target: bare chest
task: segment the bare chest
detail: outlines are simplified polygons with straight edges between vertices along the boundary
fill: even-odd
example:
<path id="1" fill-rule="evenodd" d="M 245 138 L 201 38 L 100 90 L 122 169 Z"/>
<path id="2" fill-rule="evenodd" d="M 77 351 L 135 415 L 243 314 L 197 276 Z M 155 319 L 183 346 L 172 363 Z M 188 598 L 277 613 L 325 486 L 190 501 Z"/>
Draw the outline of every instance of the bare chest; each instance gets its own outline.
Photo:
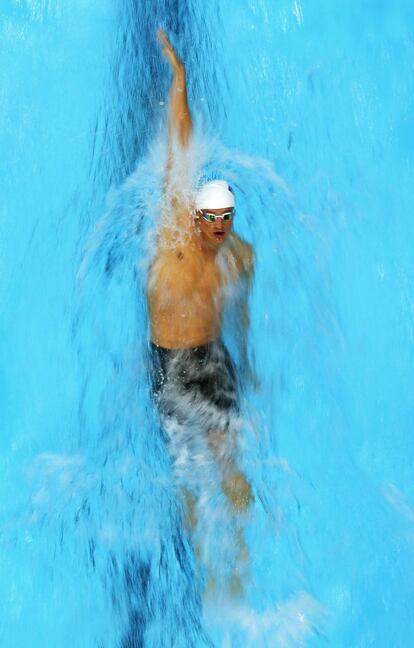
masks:
<path id="1" fill-rule="evenodd" d="M 169 304 L 173 303 L 189 307 L 198 305 L 200 307 L 214 304 L 218 305 L 222 300 L 224 288 L 227 282 L 223 268 L 213 259 L 192 251 L 172 251 L 167 253 L 161 253 L 154 261 L 149 272 L 148 291 L 149 298 L 156 299 L 159 304 Z"/>
<path id="2" fill-rule="evenodd" d="M 228 297 L 227 289 L 235 276 L 234 272 L 216 257 L 206 256 L 190 249 L 164 251 L 156 256 L 151 266 L 148 279 L 148 301 L 152 340 L 166 348 L 176 348 L 203 344 L 217 337 L 221 327 L 225 303 Z"/>

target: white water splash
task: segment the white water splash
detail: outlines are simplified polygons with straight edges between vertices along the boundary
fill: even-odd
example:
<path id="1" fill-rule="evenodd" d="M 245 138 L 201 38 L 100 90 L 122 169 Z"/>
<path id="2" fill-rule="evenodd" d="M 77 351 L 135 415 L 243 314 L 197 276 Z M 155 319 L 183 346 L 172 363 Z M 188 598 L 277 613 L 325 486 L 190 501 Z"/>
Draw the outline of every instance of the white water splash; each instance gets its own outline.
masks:
<path id="1" fill-rule="evenodd" d="M 239 644 L 242 635 L 244 648 L 251 648 L 259 646 L 263 648 L 299 648 L 305 646 L 308 639 L 313 635 L 319 633 L 319 629 L 326 621 L 327 611 L 322 604 L 306 592 L 299 592 L 297 595 L 278 605 L 273 609 L 258 613 L 244 605 L 238 605 L 233 602 L 220 600 L 205 605 L 205 615 L 211 625 L 220 627 L 225 629 L 225 635 L 220 648 L 231 648 Z M 233 638 L 237 633 L 237 643 Z"/>

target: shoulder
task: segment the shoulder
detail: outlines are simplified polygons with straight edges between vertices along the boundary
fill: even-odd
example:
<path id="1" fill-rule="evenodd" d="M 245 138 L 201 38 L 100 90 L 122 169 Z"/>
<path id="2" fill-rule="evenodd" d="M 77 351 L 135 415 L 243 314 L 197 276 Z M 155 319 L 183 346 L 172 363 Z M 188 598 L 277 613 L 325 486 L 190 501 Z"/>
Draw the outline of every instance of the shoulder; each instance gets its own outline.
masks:
<path id="1" fill-rule="evenodd" d="M 155 242 L 157 250 L 161 251 L 174 249 L 178 247 L 186 246 L 192 237 L 192 217 L 190 211 L 183 208 L 182 209 L 172 208 L 168 212 L 166 209 L 162 215 L 155 234 Z"/>
<path id="2" fill-rule="evenodd" d="M 167 272 L 177 270 L 181 273 L 185 268 L 187 269 L 198 264 L 199 260 L 199 252 L 191 235 L 184 235 L 180 232 L 176 236 L 168 237 L 160 237 L 150 264 L 150 272 L 162 269 Z"/>
<path id="3" fill-rule="evenodd" d="M 155 236 L 155 255 L 157 258 L 161 257 L 172 260 L 177 257 L 181 261 L 185 252 L 186 256 L 194 252 L 196 240 L 192 215 L 187 209 L 180 212 L 172 211 L 168 214 L 163 215 L 161 223 Z"/>

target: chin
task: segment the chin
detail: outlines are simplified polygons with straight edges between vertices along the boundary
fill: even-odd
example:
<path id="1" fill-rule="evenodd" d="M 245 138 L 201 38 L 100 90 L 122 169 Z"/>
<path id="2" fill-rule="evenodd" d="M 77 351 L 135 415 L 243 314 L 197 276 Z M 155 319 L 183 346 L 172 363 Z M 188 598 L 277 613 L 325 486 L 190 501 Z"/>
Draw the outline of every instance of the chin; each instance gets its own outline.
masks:
<path id="1" fill-rule="evenodd" d="M 219 247 L 220 246 L 227 240 L 227 235 L 224 235 L 224 236 L 216 238 L 217 237 L 212 237 L 210 238 L 210 242 L 214 245 Z"/>
<path id="2" fill-rule="evenodd" d="M 218 248 L 224 244 L 228 237 L 228 236 L 227 232 L 223 237 L 219 238 L 216 238 L 215 236 L 202 232 L 202 239 L 203 239 L 205 243 L 214 248 Z"/>

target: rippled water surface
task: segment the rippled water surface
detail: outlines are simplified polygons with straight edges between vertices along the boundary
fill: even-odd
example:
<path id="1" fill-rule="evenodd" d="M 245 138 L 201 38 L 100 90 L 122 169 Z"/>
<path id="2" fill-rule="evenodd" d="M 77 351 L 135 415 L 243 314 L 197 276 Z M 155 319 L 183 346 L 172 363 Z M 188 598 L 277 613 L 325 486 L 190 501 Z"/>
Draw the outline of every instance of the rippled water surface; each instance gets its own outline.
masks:
<path id="1" fill-rule="evenodd" d="M 97 0 L 3 0 L 0 16 L 0 145 L 0 296 L 1 300 L 0 373 L 0 646 L 11 647 L 262 647 L 411 648 L 414 642 L 412 611 L 414 554 L 413 421 L 413 172 L 414 152 L 413 93 L 414 11 L 407 0 L 392 3 L 357 0 L 344 4 L 318 0 L 173 1 Z M 144 290 L 161 195 L 169 73 L 154 36 L 157 26 L 165 27 L 186 63 L 196 132 L 191 155 L 195 180 L 222 175 L 234 185 L 238 204 L 236 228 L 256 249 L 256 273 L 251 299 L 250 349 L 260 381 L 260 389 L 245 387 L 240 427 L 240 461 L 254 488 L 255 504 L 242 525 L 252 562 L 243 600 L 203 595 L 203 575 L 184 524 L 174 471 L 149 394 L 148 327 Z M 203 500 L 203 540 L 220 574 L 233 551 L 231 523 L 213 497 Z M 230 321 L 227 344 L 233 350 Z"/>

